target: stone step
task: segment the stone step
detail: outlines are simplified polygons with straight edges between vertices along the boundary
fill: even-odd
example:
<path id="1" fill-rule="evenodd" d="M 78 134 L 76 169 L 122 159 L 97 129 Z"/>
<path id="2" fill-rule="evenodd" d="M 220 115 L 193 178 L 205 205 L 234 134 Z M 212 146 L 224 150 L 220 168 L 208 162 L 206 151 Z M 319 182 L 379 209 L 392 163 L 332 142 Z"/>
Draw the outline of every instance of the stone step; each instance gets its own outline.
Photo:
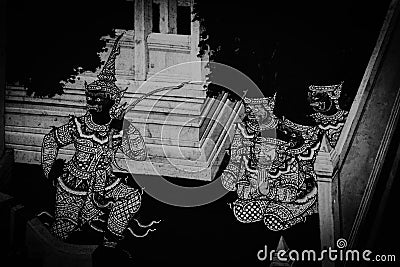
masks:
<path id="1" fill-rule="evenodd" d="M 205 155 L 201 148 L 191 147 L 184 147 L 164 145 L 159 145 L 149 144 L 145 137 L 145 141 L 148 153 L 149 156 L 158 157 L 163 157 L 183 159 L 191 161 L 195 161 L 199 160 L 204 162 L 207 160 L 204 158 L 208 155 Z M 44 136 L 40 134 L 11 132 L 6 132 L 6 143 L 13 147 L 17 147 L 13 145 L 20 145 L 31 146 L 40 148 L 42 144 L 43 138 Z M 73 146 L 70 146 L 70 150 L 74 150 Z"/>
<path id="2" fill-rule="evenodd" d="M 185 140 L 185 134 L 191 135 L 185 130 L 188 127 L 181 127 L 182 131 L 186 131 L 182 135 L 179 134 L 179 128 L 170 132 L 172 136 L 178 136 L 177 145 L 159 144 L 151 144 L 145 135 L 144 140 L 146 144 L 149 157 L 164 157 L 174 159 L 183 159 L 189 161 L 194 161 L 207 162 L 218 139 L 224 130 L 224 126 L 228 121 L 234 110 L 235 103 L 228 101 L 227 105 L 223 106 L 220 112 L 214 112 L 214 118 L 205 130 L 205 134 L 204 138 L 199 138 L 199 146 L 195 147 L 182 146 L 180 140 Z M 13 128 L 7 125 L 6 138 L 6 143 L 15 148 L 18 148 L 18 145 L 31 146 L 40 148 L 43 140 L 43 135 L 41 131 L 25 132 L 17 132 L 11 131 Z M 21 115 L 9 115 L 8 113 L 7 118 L 13 118 L 13 121 L 33 123 L 43 127 L 43 117 L 34 117 L 26 116 L 21 120 Z M 161 130 L 168 130 L 168 126 L 164 126 Z M 51 125 L 46 125 L 47 131 L 50 129 Z M 138 127 L 139 131 L 143 132 L 143 128 Z M 149 125 L 143 125 L 143 127 L 149 128 Z M 24 126 L 27 131 L 31 129 Z M 70 150 L 75 149 L 71 146 Z"/>
<path id="3" fill-rule="evenodd" d="M 171 158 L 165 157 L 165 152 L 163 152 L 164 156 L 155 156 L 149 155 L 147 160 L 143 162 L 139 162 L 130 160 L 126 161 L 125 157 L 122 153 L 117 154 L 118 164 L 125 168 L 128 166 L 131 173 L 136 174 L 161 175 L 166 176 L 202 180 L 209 181 L 213 180 L 215 175 L 218 170 L 226 149 L 230 144 L 232 137 L 234 122 L 238 120 L 238 115 L 242 108 L 241 103 L 235 103 L 232 113 L 224 112 L 220 112 L 219 116 L 225 116 L 229 113 L 229 117 L 225 124 L 227 128 L 219 134 L 214 136 L 218 139 L 205 138 L 201 153 L 208 154 L 207 161 L 201 161 L 202 157 L 198 159 L 192 158 L 193 159 Z M 7 144 L 8 147 L 12 147 L 14 151 L 16 162 L 35 164 L 40 164 L 41 158 L 41 147 L 37 146 L 16 144 Z M 73 155 L 74 151 L 72 146 L 59 150 L 58 157 L 68 159 Z M 210 137 L 218 128 L 218 124 L 214 124 L 209 133 Z"/>
<path id="4" fill-rule="evenodd" d="M 209 101 L 204 112 L 208 112 L 199 117 L 193 118 L 185 116 L 186 122 L 180 117 L 181 121 L 171 121 L 166 115 L 164 121 L 152 119 L 145 119 L 142 117 L 137 118 L 134 113 L 129 113 L 126 118 L 134 123 L 135 127 L 139 130 L 144 138 L 149 138 L 149 143 L 172 145 L 200 147 L 200 144 L 205 132 L 211 127 L 215 119 L 213 117 L 217 116 L 224 106 L 224 104 L 232 106 L 231 102 L 227 101 L 227 95 L 225 94 L 220 101 L 213 99 Z M 32 128 L 39 128 L 44 129 L 46 134 L 53 126 L 60 126 L 68 122 L 68 113 L 65 113 L 61 110 L 52 110 L 52 107 L 44 107 L 41 110 L 39 105 L 35 109 L 14 107 L 10 105 L 6 108 L 5 121 L 9 131 L 13 131 L 13 127 L 18 129 L 14 132 L 28 132 L 40 133 L 40 131 Z"/>
<path id="5" fill-rule="evenodd" d="M 165 176 L 171 177 L 210 181 L 214 179 L 215 174 L 218 170 L 224 154 L 217 154 L 225 152 L 226 147 L 221 147 L 212 154 L 214 158 L 210 158 L 208 162 L 192 161 L 177 159 L 171 159 L 160 157 L 150 157 L 145 161 L 139 161 L 125 160 L 125 156 L 122 154 L 117 154 L 117 161 L 119 166 L 126 169 L 133 174 L 139 174 Z M 16 162 L 32 164 L 40 164 L 41 158 L 41 151 L 40 147 L 25 146 L 19 145 L 13 145 L 15 152 Z M 70 159 L 74 152 L 73 150 L 60 149 L 58 158 L 62 158 L 67 160 Z M 120 171 L 114 168 L 114 171 L 118 172 Z"/>
<path id="6" fill-rule="evenodd" d="M 121 79 L 117 76 L 117 80 L 115 83 L 119 88 L 123 89 L 127 89 L 127 94 L 139 94 L 147 93 L 157 88 L 175 86 L 181 83 L 190 81 L 190 79 L 185 79 L 179 76 L 175 77 L 165 78 L 161 79 L 156 75 L 148 77 L 147 81 L 138 81 L 131 79 Z M 196 83 L 194 80 L 193 83 L 185 84 L 181 89 L 177 90 L 172 90 L 168 91 L 168 96 L 182 97 L 195 98 L 206 98 L 206 89 L 203 83 Z M 85 80 L 88 84 L 97 79 L 96 74 L 90 73 L 85 73 L 87 74 L 78 76 L 74 83 L 65 83 L 65 89 L 68 90 L 84 91 L 84 86 Z M 162 96 L 165 95 L 165 92 L 161 92 L 154 94 Z"/>
<path id="7" fill-rule="evenodd" d="M 217 98 L 193 99 L 187 102 L 172 101 L 172 97 L 162 103 L 169 107 L 156 106 L 149 111 L 149 107 L 139 105 L 127 114 L 127 119 L 131 119 L 136 128 L 140 131 L 147 145 L 148 153 L 148 162 L 139 162 L 129 161 L 128 165 L 137 173 L 144 174 L 155 174 L 162 173 L 169 176 L 205 180 L 212 180 L 225 152 L 225 144 L 228 140 L 226 132 L 232 128 L 233 118 L 238 118 L 236 113 L 240 108 L 240 104 L 234 103 L 227 99 L 227 94 L 223 93 Z M 80 115 L 84 114 L 85 102 L 83 96 L 83 90 L 69 89 L 71 94 L 53 98 L 45 98 L 29 97 L 24 95 L 24 89 L 8 87 L 9 91 L 6 100 L 6 137 L 7 147 L 14 148 L 17 162 L 39 164 L 41 147 L 43 136 L 54 126 L 59 126 L 68 122 L 68 114 Z M 156 84 L 158 88 L 161 82 L 144 82 L 140 88 L 143 92 L 154 89 Z M 191 92 L 203 88 L 197 92 L 204 92 L 204 88 L 199 84 L 190 84 L 182 91 Z M 60 150 L 59 156 L 67 158 L 71 156 L 74 151 L 72 147 Z M 175 96 L 181 100 L 188 100 L 186 96 Z M 147 99 L 146 101 L 157 101 L 154 99 Z M 181 105 L 186 105 L 185 109 L 181 109 Z M 131 83 L 137 85 L 140 83 Z"/>
<path id="8" fill-rule="evenodd" d="M 197 97 L 199 98 L 184 96 L 174 96 L 169 94 L 175 90 L 168 91 L 160 92 L 159 93 L 146 97 L 146 100 L 155 100 L 160 102 L 160 105 L 166 104 L 162 102 L 174 102 L 197 103 L 203 104 L 205 97 Z M 56 95 L 48 99 L 66 99 L 76 101 L 86 100 L 85 90 L 81 89 L 71 89 L 65 88 L 62 95 Z M 28 96 L 26 90 L 21 87 L 9 86 L 6 90 L 6 96 L 19 96 L 24 97 Z M 144 93 L 138 92 L 131 92 L 127 91 L 124 95 L 122 102 L 127 102 L 129 103 L 144 95 Z M 146 106 L 145 102 L 140 104 Z M 31 96 L 34 97 L 34 95 Z"/>
<path id="9" fill-rule="evenodd" d="M 142 111 L 134 109 L 127 113 L 125 118 L 132 122 L 146 122 L 162 124 L 178 125 L 182 125 L 198 127 L 201 125 L 205 117 L 212 105 L 215 105 L 215 98 L 209 98 L 206 100 L 205 107 L 200 116 L 194 117 L 188 114 L 179 114 L 160 112 L 154 112 Z M 5 107 L 7 114 L 28 114 L 46 116 L 65 117 L 66 119 L 69 115 L 82 116 L 86 111 L 85 106 L 78 107 L 70 106 L 55 106 L 57 105 L 49 106 L 41 105 L 40 103 L 36 104 L 7 102 Z"/>
<path id="10" fill-rule="evenodd" d="M 196 103 L 172 101 L 162 101 L 149 99 L 145 99 L 135 106 L 135 109 L 138 110 L 150 112 L 154 110 L 156 112 L 165 112 L 170 113 L 183 114 L 200 115 L 204 107 L 204 103 Z M 7 102 L 27 102 L 41 104 L 50 106 L 53 105 L 61 105 L 77 107 L 86 107 L 86 99 L 79 96 L 70 95 L 68 98 L 39 98 L 27 96 L 21 96 L 7 95 Z M 128 104 L 134 102 L 127 99 L 127 101 L 122 101 L 121 103 L 127 102 Z"/>
<path id="11" fill-rule="evenodd" d="M 194 141 L 174 140 L 170 140 L 163 138 L 164 139 L 154 137 L 150 138 L 151 137 L 145 137 L 146 143 L 150 144 L 165 145 L 184 147 L 190 147 L 197 148 L 201 146 L 201 140 L 199 141 Z M 41 135 L 42 137 L 50 131 L 50 128 L 29 127 L 17 126 L 7 126 L 9 125 L 5 126 L 5 131 L 12 135 L 15 133 L 20 134 L 30 133 L 35 134 Z"/>
<path id="12" fill-rule="evenodd" d="M 165 139 L 169 140 L 192 141 L 196 141 L 200 140 L 202 134 L 199 127 L 185 127 L 181 126 L 164 124 L 140 123 L 133 123 L 136 128 L 137 128 L 144 138 L 150 137 L 151 138 Z M 49 130 L 54 126 L 60 126 L 68 122 L 68 117 L 61 118 L 57 116 L 46 116 L 26 114 L 21 119 L 21 114 L 6 114 L 6 126 L 14 126 L 32 128 L 40 128 Z"/>
<path id="13" fill-rule="evenodd" d="M 189 114 L 179 114 L 156 112 L 140 111 L 135 109 L 128 112 L 125 118 L 134 123 L 158 124 L 167 125 L 173 125 L 189 127 L 204 127 L 204 120 L 218 108 L 216 107 L 226 101 L 226 95 L 216 98 L 207 98 L 205 102 L 205 107 L 200 115 L 195 117 Z M 51 106 L 43 105 L 40 103 L 33 104 L 17 103 L 8 102 L 6 105 L 6 114 L 12 116 L 34 116 L 42 118 L 45 116 L 49 116 L 53 118 L 52 123 L 57 123 L 61 120 L 65 123 L 70 115 L 81 116 L 86 113 L 85 106 L 78 107 L 60 106 L 53 105 Z M 9 117 L 6 120 L 9 126 L 42 127 L 40 122 L 36 125 L 34 123 L 23 125 L 24 122 L 16 122 L 15 118 Z"/>

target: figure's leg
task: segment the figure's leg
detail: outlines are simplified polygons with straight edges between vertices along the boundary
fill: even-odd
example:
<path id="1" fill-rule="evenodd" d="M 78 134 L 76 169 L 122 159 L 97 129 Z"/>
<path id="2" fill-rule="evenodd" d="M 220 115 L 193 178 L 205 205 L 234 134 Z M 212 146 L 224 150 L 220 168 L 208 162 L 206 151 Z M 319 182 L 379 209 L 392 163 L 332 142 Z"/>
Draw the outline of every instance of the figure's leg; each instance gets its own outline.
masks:
<path id="1" fill-rule="evenodd" d="M 251 223 L 255 222 L 260 221 L 263 219 L 264 214 L 263 209 L 265 205 L 269 201 L 259 200 L 243 200 L 239 199 L 232 203 L 233 204 L 232 208 L 235 216 L 237 220 L 243 223 Z"/>
<path id="2" fill-rule="evenodd" d="M 317 213 L 317 209 L 316 194 L 315 196 L 302 203 L 287 203 L 271 202 L 264 210 L 264 222 L 268 229 L 274 231 L 282 231 L 287 229 L 300 222 L 304 222 L 307 216 Z"/>
<path id="3" fill-rule="evenodd" d="M 141 203 L 141 194 L 138 190 L 133 188 L 126 185 L 121 182 L 117 186 L 106 193 L 106 196 L 114 199 L 116 201 L 112 207 L 107 223 L 107 228 L 108 232 L 116 237 L 123 238 L 122 234 L 128 225 L 129 222 L 137 211 L 139 210 Z M 106 232 L 106 238 L 108 237 Z"/>
<path id="4" fill-rule="evenodd" d="M 51 233 L 58 238 L 65 240 L 69 235 L 72 232 L 77 228 L 79 219 L 79 212 L 84 202 L 81 196 L 78 196 L 70 193 L 61 188 L 62 187 L 57 183 L 56 201 L 55 216 L 55 221 L 51 228 Z"/>

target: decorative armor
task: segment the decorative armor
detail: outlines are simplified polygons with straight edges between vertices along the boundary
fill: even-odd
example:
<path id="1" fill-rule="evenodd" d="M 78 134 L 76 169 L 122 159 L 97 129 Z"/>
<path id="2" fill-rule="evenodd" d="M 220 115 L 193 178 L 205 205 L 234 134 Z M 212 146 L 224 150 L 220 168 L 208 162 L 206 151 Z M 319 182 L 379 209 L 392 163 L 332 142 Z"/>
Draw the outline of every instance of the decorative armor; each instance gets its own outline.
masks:
<path id="1" fill-rule="evenodd" d="M 122 35 L 117 38 L 108 59 L 97 80 L 88 85 L 85 84 L 86 93 L 96 94 L 100 97 L 104 96 L 105 101 L 112 100 L 113 106 L 102 111 L 109 113 L 110 121 L 101 125 L 97 124 L 93 121 L 93 116 L 89 109 L 93 109 L 88 100 L 88 110 L 86 114 L 80 117 L 70 116 L 68 123 L 59 127 L 55 127 L 44 137 L 42 147 L 42 166 L 45 176 L 49 177 L 60 148 L 71 144 L 75 147 L 75 152 L 71 159 L 65 164 L 61 173 L 57 178 L 55 221 L 51 227 L 52 234 L 62 239 L 66 239 L 72 231 L 78 230 L 82 225 L 88 223 L 94 229 L 111 234 L 116 237 L 121 238 L 123 233 L 132 217 L 138 210 L 141 204 L 141 192 L 126 185 L 124 181 L 114 175 L 112 165 L 115 161 L 115 154 L 119 148 L 131 159 L 141 161 L 145 160 L 147 155 L 144 141 L 138 130 L 126 120 L 125 129 L 118 130 L 111 124 L 115 121 L 123 123 L 124 105 L 118 106 L 125 90 L 119 90 L 115 83 L 115 59 L 119 51 L 118 42 Z M 95 221 L 102 221 L 106 213 L 109 213 L 106 230 L 96 227 Z M 98 109 L 106 107 L 98 105 Z"/>
<path id="2" fill-rule="evenodd" d="M 130 124 L 128 131 L 121 131 L 112 135 L 111 142 L 108 134 L 111 130 L 109 126 L 97 125 L 92 121 L 90 112 L 81 117 L 72 116 L 67 124 L 52 130 L 44 137 L 42 148 L 42 164 L 45 175 L 48 176 L 60 148 L 70 144 L 74 145 L 76 151 L 71 160 L 67 162 L 62 174 L 58 179 L 58 184 L 56 204 L 56 223 L 52 229 L 53 233 L 60 238 L 66 238 L 69 230 L 60 226 L 63 220 L 69 221 L 76 226 L 98 219 L 104 212 L 98 208 L 93 200 L 94 193 L 98 192 L 107 198 L 111 198 L 114 202 L 111 206 L 111 210 L 108 227 L 113 233 L 121 235 L 128 223 L 131 214 L 126 213 L 124 218 L 117 220 L 113 215 L 123 216 L 117 210 L 126 210 L 132 213 L 136 212 L 140 205 L 140 194 L 138 190 L 130 188 L 112 173 L 112 163 L 114 155 L 119 148 L 133 160 L 145 160 L 146 156 L 145 144 L 139 132 Z M 77 215 L 82 209 L 81 216 Z"/>
<path id="3" fill-rule="evenodd" d="M 233 140 L 230 149 L 230 161 L 221 178 L 223 186 L 228 190 L 237 192 L 238 198 L 231 207 L 237 220 L 244 223 L 249 223 L 263 220 L 268 229 L 275 231 L 284 230 L 300 222 L 305 221 L 306 217 L 317 212 L 317 186 L 314 165 L 323 134 L 327 135 L 331 145 L 335 145 L 346 118 L 347 112 L 340 109 L 337 99 L 340 95 L 342 84 L 331 86 L 310 86 L 310 101 L 318 112 L 312 115 L 318 126 L 306 126 L 294 123 L 285 118 L 279 119 L 273 113 L 275 102 L 275 96 L 257 99 L 244 98 L 245 114 L 242 121 L 236 124 Z"/>
<path id="4" fill-rule="evenodd" d="M 314 108 L 318 112 L 311 115 L 320 128 L 326 135 L 331 147 L 335 147 L 349 112 L 341 109 L 339 103 L 338 99 L 340 98 L 343 82 L 339 84 L 326 86 L 319 86 L 313 85 L 309 86 L 309 99 L 310 103 Z M 321 105 L 324 103 L 325 108 L 321 108 Z"/>

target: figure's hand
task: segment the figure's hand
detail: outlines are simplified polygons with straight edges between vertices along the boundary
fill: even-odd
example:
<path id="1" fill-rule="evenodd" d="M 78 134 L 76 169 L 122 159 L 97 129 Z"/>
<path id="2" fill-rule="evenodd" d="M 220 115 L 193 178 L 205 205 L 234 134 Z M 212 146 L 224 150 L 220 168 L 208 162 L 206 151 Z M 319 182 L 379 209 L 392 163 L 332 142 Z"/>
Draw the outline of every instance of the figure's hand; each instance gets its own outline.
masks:
<path id="1" fill-rule="evenodd" d="M 65 160 L 63 159 L 57 159 L 54 163 L 49 173 L 48 177 L 50 182 L 54 185 L 55 185 L 57 178 L 61 176 L 62 175 L 65 164 Z"/>
<path id="2" fill-rule="evenodd" d="M 115 118 L 111 121 L 110 126 L 113 129 L 118 131 L 122 130 L 124 121 L 124 117 L 126 113 L 127 105 L 126 101 L 125 103 L 119 106 L 115 112 L 114 116 Z"/>
<path id="3" fill-rule="evenodd" d="M 269 188 L 270 186 L 268 178 L 267 170 L 263 169 L 265 170 L 258 170 L 258 176 L 257 174 L 258 180 L 258 186 L 259 192 L 263 195 L 268 195 L 270 188 Z"/>
<path id="4" fill-rule="evenodd" d="M 221 177 L 221 181 L 224 188 L 229 191 L 236 191 L 236 179 L 231 173 L 227 172 L 224 171 Z"/>
<path id="5" fill-rule="evenodd" d="M 243 183 L 238 183 L 237 188 L 237 193 L 239 198 L 242 199 L 250 199 L 250 185 L 247 183 L 241 182 Z"/>

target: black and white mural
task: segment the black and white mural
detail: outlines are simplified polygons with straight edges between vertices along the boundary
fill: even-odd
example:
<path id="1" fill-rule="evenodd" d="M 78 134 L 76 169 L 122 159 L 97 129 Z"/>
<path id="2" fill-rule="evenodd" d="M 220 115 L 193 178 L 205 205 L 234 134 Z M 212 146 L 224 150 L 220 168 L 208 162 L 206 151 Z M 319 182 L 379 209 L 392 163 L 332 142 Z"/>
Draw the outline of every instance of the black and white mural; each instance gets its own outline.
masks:
<path id="1" fill-rule="evenodd" d="M 186 0 L 143 0 L 40 2 L 7 0 L 2 3 L 1 67 L 0 214 L 1 266 L 104 266 L 193 265 L 242 264 L 254 266 L 372 266 L 377 263 L 395 266 L 399 259 L 393 211 L 398 200 L 399 154 L 400 60 L 400 4 L 398 0 L 388 0 L 371 3 L 357 0 L 328 2 L 249 2 Z"/>

